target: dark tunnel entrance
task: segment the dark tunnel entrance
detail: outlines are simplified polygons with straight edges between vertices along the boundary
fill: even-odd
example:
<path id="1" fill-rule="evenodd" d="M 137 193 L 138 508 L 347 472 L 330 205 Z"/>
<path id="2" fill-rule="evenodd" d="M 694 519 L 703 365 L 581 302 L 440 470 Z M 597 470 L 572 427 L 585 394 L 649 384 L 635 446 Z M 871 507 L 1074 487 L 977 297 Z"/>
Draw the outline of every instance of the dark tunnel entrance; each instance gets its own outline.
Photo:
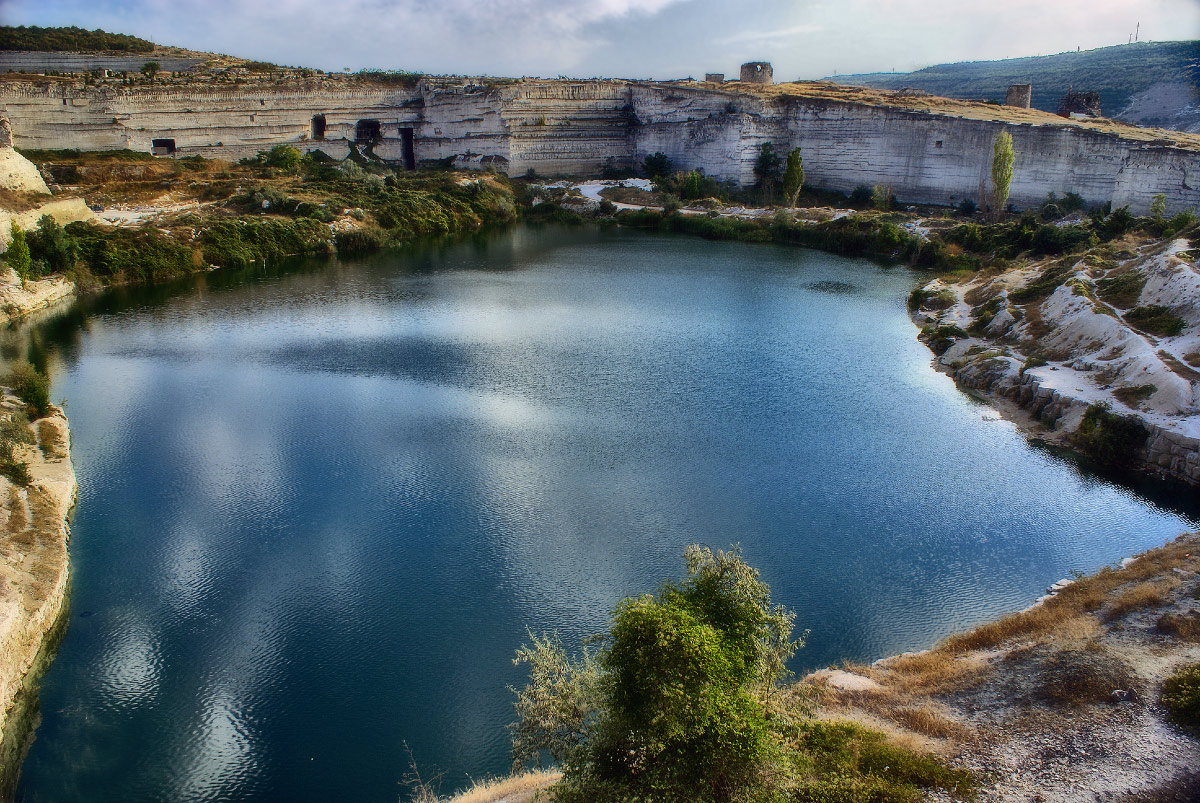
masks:
<path id="1" fill-rule="evenodd" d="M 380 140 L 382 136 L 380 120 L 359 120 L 356 126 L 356 142 L 360 144 L 368 144 Z"/>
<path id="2" fill-rule="evenodd" d="M 312 118 L 311 123 L 310 138 L 319 141 L 324 139 L 326 130 L 326 119 L 324 114 L 318 114 Z"/>
<path id="3" fill-rule="evenodd" d="M 152 155 L 173 155 L 176 150 L 175 139 L 152 139 Z"/>
<path id="4" fill-rule="evenodd" d="M 410 171 L 415 170 L 416 162 L 415 158 L 414 137 L 414 128 L 400 128 L 400 132 L 402 143 L 402 151 L 403 161 L 406 169 Z"/>

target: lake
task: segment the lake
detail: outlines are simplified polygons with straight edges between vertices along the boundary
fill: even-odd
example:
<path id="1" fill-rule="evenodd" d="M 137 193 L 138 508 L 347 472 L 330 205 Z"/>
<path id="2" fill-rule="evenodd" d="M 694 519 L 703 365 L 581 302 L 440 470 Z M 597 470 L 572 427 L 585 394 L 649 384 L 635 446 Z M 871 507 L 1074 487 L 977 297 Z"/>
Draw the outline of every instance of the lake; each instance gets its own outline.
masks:
<path id="1" fill-rule="evenodd" d="M 927 647 L 948 633 L 1027 605 L 1071 571 L 1091 571 L 1196 527 L 1197 511 L 1151 483 L 1135 491 L 1027 440 L 935 370 L 905 310 L 905 296 L 922 278 L 906 268 L 785 247 L 717 242 L 617 229 L 521 228 L 352 260 L 301 262 L 279 271 L 216 272 L 167 288 L 117 290 L 8 338 L 30 343 L 51 369 L 54 399 L 67 398 L 80 491 L 71 545 L 74 578 L 69 629 L 41 688 L 42 720 L 20 778 L 19 801 L 396 801 L 411 755 L 426 778 L 441 771 L 443 793 L 508 769 L 509 686 L 524 683 L 510 659 L 529 631 L 557 631 L 571 646 L 605 628 L 615 603 L 681 574 L 684 546 L 737 544 L 811 635 L 792 665 L 796 671 Z"/>

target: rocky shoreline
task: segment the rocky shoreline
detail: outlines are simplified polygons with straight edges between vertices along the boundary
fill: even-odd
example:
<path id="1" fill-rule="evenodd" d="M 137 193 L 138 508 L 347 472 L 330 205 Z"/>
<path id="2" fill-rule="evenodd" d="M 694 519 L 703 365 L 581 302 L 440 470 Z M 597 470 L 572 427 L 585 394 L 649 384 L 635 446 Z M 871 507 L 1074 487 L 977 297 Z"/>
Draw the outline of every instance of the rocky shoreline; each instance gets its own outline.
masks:
<path id="1" fill-rule="evenodd" d="M 1200 373 L 1192 364 L 1200 361 L 1200 279 L 1187 239 L 1153 243 L 1104 255 L 1092 253 L 1000 272 L 986 272 L 963 281 L 933 280 L 909 297 L 913 320 L 924 327 L 920 338 L 935 352 L 934 367 L 995 403 L 1000 413 L 1032 436 L 1097 456 L 1105 447 L 1118 467 L 1158 475 L 1188 486 L 1200 486 Z M 1109 425 L 1104 444 L 1082 436 Z M 1114 429 L 1125 425 L 1124 444 L 1117 444 Z"/>
<path id="2" fill-rule="evenodd" d="M 30 423 L 34 443 L 16 446 L 14 457 L 27 465 L 30 481 L 26 486 L 0 477 L 0 507 L 5 527 L 0 553 L 4 557 L 0 565 L 0 791 L 11 794 L 36 716 L 36 680 L 46 666 L 67 607 L 69 576 L 69 521 L 78 490 L 70 455 L 70 438 L 67 419 L 60 408 L 52 407 L 46 416 Z M 7 393 L 0 402 L 0 414 L 11 415 L 25 406 Z"/>

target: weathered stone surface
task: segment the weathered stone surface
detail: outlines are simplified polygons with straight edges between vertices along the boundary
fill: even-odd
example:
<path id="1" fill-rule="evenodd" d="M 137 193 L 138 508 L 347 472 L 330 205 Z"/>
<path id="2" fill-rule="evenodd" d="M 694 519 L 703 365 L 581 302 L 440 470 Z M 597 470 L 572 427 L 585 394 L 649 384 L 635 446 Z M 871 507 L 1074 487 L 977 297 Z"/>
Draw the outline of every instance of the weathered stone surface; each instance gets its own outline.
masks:
<path id="1" fill-rule="evenodd" d="M 1010 86 L 1007 91 L 1005 105 L 1010 106 L 1027 109 L 1031 107 L 1031 100 L 1032 88 L 1031 84 L 1015 84 Z"/>
<path id="2" fill-rule="evenodd" d="M 802 147 L 808 185 L 848 192 L 861 185 L 885 184 L 903 202 L 949 204 L 977 196 L 989 177 L 993 140 L 1002 129 L 1011 132 L 1017 157 L 1009 200 L 1019 208 L 1040 204 L 1048 191 L 1076 192 L 1091 204 L 1129 205 L 1132 212 L 1145 214 L 1155 193 L 1166 194 L 1169 212 L 1200 206 L 1200 152 L 1171 142 L 1092 129 L 1046 116 L 1047 123 L 1012 123 L 798 94 L 768 94 L 695 83 L 659 83 L 610 80 L 528 80 L 495 86 L 463 79 L 422 79 L 412 88 L 350 81 L 287 79 L 275 83 L 113 86 L 30 79 L 0 82 L 0 106 L 15 120 L 17 145 L 30 148 L 131 149 L 149 152 L 153 139 L 174 139 L 176 154 L 238 159 L 284 142 L 342 159 L 350 152 L 359 120 L 379 121 L 381 137 L 371 150 L 379 157 L 400 162 L 404 156 L 404 129 L 410 129 L 416 161 L 448 160 L 461 167 L 492 167 L 509 173 L 594 174 L 606 166 L 633 167 L 651 153 L 664 151 L 680 169 L 700 169 L 719 179 L 752 184 L 754 159 L 763 141 L 782 151 Z M 326 120 L 322 139 L 312 138 L 314 116 Z"/>
<path id="3" fill-rule="evenodd" d="M 771 64 L 767 62 L 748 62 L 741 65 L 740 72 L 740 80 L 747 83 L 766 84 L 773 84 L 773 69 Z"/>

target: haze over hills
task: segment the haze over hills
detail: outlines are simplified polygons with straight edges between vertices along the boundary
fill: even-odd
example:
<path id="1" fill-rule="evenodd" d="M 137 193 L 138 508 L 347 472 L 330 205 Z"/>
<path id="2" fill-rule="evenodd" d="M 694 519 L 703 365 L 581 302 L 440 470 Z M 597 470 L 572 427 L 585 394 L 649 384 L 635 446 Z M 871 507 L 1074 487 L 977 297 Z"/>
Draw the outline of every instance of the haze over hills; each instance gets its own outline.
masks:
<path id="1" fill-rule="evenodd" d="M 1135 124 L 1195 132 L 1200 131 L 1200 40 L 1168 42 L 1145 42 L 1043 56 L 935 65 L 909 73 L 875 73 L 833 76 L 829 80 L 844 84 L 896 90 L 910 88 L 949 98 L 1003 101 L 1007 87 L 1015 83 L 1032 83 L 1032 107 L 1055 113 L 1067 89 L 1098 92 L 1103 115 Z"/>

